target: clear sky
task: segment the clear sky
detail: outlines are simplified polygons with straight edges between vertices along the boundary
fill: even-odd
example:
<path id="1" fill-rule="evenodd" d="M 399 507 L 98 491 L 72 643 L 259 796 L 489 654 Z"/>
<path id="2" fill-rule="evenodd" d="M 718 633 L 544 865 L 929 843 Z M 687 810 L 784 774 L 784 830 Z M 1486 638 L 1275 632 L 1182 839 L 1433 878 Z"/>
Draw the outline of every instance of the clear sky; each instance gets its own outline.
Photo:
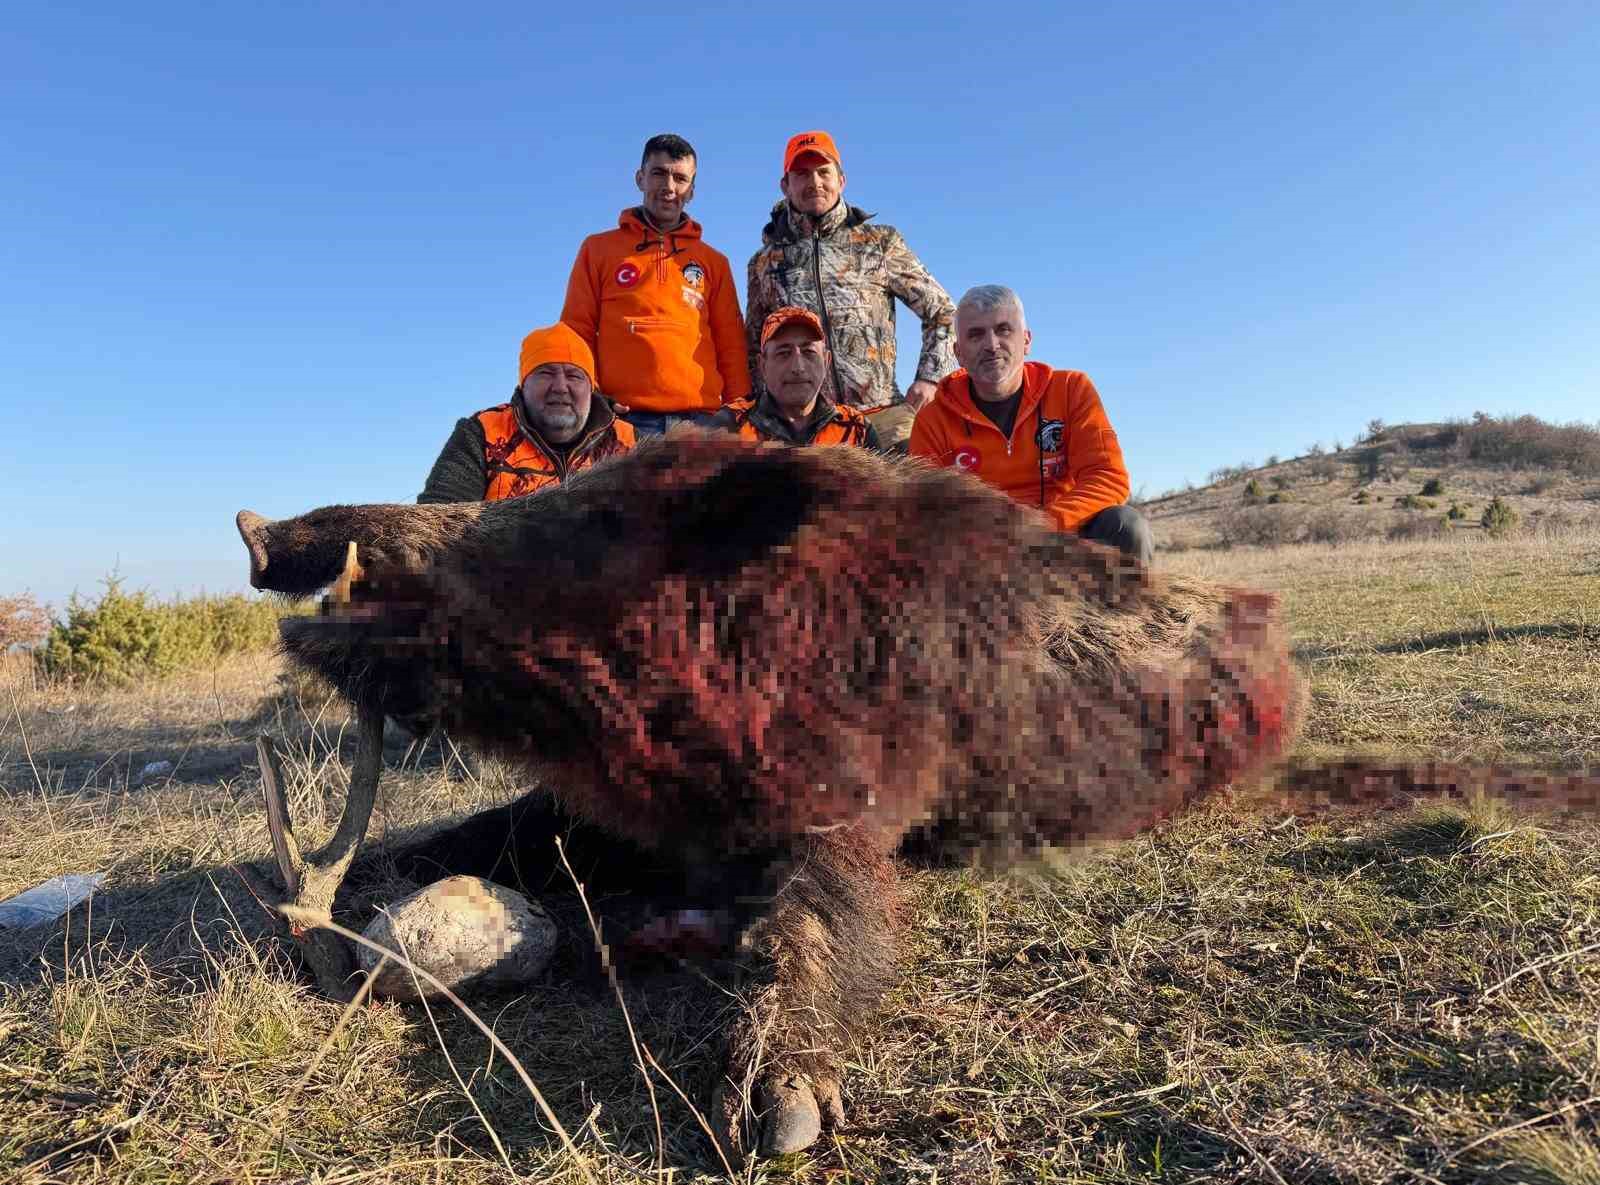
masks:
<path id="1" fill-rule="evenodd" d="M 850 199 L 897 226 L 953 295 L 978 282 L 1007 282 L 1025 297 L 1036 359 L 1090 373 L 1120 434 L 1136 487 L 1152 494 L 1223 465 L 1352 438 L 1366 423 L 1528 412 L 1556 421 L 1600 421 L 1600 7 L 1588 0 L 1398 2 L 942 5 L 889 3 L 813 5 L 75 4 L 10 5 L 0 21 L 0 594 L 27 589 L 57 602 L 118 566 L 131 585 L 162 593 L 244 588 L 247 560 L 231 524 L 241 506 L 275 517 L 338 501 L 412 500 L 456 419 L 509 396 L 522 334 L 557 317 L 576 246 L 636 199 L 631 177 L 646 136 L 675 130 L 701 153 L 695 215 L 742 279 L 776 189 L 786 136 L 820 126 L 839 141 Z M 914 367 L 917 322 L 901 309 L 902 383 Z"/>

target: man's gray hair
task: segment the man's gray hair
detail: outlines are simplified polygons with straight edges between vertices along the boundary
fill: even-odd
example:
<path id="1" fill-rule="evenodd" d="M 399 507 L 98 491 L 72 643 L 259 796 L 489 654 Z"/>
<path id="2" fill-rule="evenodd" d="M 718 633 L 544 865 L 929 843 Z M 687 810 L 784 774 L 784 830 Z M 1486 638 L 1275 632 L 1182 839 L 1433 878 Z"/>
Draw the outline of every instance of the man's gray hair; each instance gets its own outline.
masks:
<path id="1" fill-rule="evenodd" d="M 1009 287 L 993 284 L 985 284 L 969 288 L 962 296 L 957 306 L 956 313 L 958 318 L 963 311 L 983 313 L 1006 307 L 1015 307 L 1019 314 L 1019 319 L 1025 319 L 1022 302 L 1019 296 Z"/>

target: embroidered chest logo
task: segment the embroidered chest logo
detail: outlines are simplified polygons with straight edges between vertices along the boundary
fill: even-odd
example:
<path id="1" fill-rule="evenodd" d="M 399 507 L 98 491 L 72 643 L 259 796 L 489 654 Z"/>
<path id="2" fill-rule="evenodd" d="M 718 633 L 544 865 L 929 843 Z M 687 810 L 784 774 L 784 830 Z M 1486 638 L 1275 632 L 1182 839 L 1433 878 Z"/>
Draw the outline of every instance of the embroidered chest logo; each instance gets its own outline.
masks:
<path id="1" fill-rule="evenodd" d="M 698 262 L 690 262 L 684 266 L 682 272 L 685 283 L 696 288 L 703 287 L 705 280 L 705 271 Z"/>
<path id="2" fill-rule="evenodd" d="M 1064 429 L 1064 424 L 1062 420 L 1056 419 L 1047 419 L 1041 423 L 1036 434 L 1035 443 L 1043 453 L 1057 452 L 1061 451 Z"/>
<path id="3" fill-rule="evenodd" d="M 639 268 L 631 262 L 624 262 L 618 268 L 615 274 L 616 283 L 620 286 L 626 288 L 631 287 L 638 283 L 642 274 Z"/>
<path id="4" fill-rule="evenodd" d="M 974 471 L 978 469 L 980 461 L 980 455 L 976 449 L 969 447 L 964 447 L 956 451 L 952 459 L 954 467 L 968 471 Z"/>

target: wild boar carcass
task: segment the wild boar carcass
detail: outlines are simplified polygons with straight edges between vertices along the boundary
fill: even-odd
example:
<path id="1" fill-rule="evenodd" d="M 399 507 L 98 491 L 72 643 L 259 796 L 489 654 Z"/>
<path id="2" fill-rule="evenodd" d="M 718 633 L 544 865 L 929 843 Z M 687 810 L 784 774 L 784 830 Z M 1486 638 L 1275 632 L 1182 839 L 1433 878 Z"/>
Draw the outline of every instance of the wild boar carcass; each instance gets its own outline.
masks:
<path id="1" fill-rule="evenodd" d="M 285 620 L 282 647 L 293 661 L 323 674 L 360 708 L 368 729 L 385 714 L 427 713 L 482 749 L 518 763 L 599 832 L 692 869 L 702 899 L 723 908 L 754 952 L 760 1011 L 729 1033 L 728 1082 L 753 1082 L 769 1149 L 802 1146 L 840 1114 L 835 1053 L 870 1016 L 893 974 L 894 850 L 910 837 L 953 853 L 1010 860 L 1041 847 L 1128 836 L 1275 758 L 1291 739 L 1302 699 L 1271 597 L 1152 574 L 1118 553 L 1053 531 L 1044 518 L 966 475 L 847 449 L 792 450 L 687 432 L 645 442 L 632 452 L 530 497 L 486 504 L 332 506 L 278 522 L 240 513 L 254 587 L 302 596 L 339 581 L 319 616 Z M 549 812 L 529 812 L 508 838 L 503 814 L 462 824 L 459 853 L 499 833 L 525 853 L 544 845 Z M 719 1119 L 729 1140 L 739 1140 L 738 1110 L 726 1091 Z M 764 1031 L 765 1064 L 754 1074 L 756 1032 Z"/>

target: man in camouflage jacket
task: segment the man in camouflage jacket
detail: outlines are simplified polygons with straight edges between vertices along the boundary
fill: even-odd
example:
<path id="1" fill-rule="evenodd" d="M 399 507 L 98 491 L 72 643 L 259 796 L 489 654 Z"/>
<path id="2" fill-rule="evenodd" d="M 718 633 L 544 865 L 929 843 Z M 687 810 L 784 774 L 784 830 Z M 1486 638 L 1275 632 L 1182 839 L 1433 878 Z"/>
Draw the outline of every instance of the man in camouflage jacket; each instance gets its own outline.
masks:
<path id="1" fill-rule="evenodd" d="M 833 362 L 824 392 L 834 401 L 869 413 L 884 443 L 903 447 L 916 411 L 931 399 L 940 379 L 955 368 L 951 344 L 955 309 L 950 298 L 893 227 L 867 222 L 873 216 L 841 200 L 845 178 L 833 140 L 826 132 L 804 132 L 788 141 L 780 187 L 784 194 L 762 234 L 763 248 L 752 257 L 748 269 L 746 327 L 752 374 L 759 361 L 758 336 L 767 317 L 780 307 L 797 306 L 817 312 L 825 329 Z M 894 299 L 898 296 L 922 321 L 922 346 L 915 379 L 902 399 L 895 378 L 896 345 Z"/>

